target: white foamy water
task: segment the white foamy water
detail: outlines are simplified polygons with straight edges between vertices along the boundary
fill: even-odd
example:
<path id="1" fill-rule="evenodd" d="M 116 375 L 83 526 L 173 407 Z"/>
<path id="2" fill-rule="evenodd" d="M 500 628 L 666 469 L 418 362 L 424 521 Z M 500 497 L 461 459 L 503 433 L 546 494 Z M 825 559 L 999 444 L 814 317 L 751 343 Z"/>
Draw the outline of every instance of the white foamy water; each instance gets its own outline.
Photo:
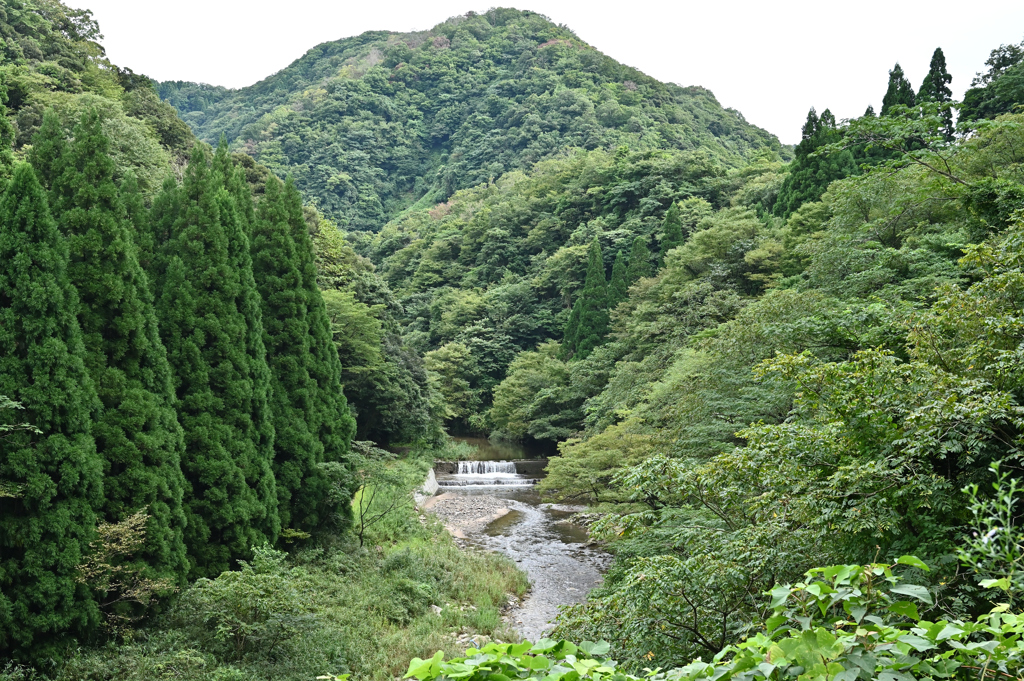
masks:
<path id="1" fill-rule="evenodd" d="M 517 473 L 515 463 L 508 461 L 461 461 L 458 465 L 458 473 L 438 478 L 438 483 L 441 488 L 477 486 L 533 486 L 538 480 Z"/>

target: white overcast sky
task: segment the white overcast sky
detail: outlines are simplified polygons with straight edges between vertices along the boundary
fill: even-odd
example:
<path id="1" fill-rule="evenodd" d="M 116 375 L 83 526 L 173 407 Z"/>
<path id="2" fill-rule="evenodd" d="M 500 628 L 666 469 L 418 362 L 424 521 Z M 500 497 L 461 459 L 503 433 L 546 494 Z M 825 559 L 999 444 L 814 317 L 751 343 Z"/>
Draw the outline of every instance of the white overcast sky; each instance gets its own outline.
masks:
<path id="1" fill-rule="evenodd" d="M 502 4 L 535 11 L 571 28 L 583 40 L 617 60 L 664 81 L 709 87 L 723 105 L 737 109 L 751 122 L 776 134 L 785 143 L 797 142 L 808 107 L 830 108 L 837 118 L 860 116 L 869 103 L 879 108 L 890 68 L 899 60 L 916 89 L 926 73 L 933 49 L 940 45 L 945 53 L 955 96 L 959 98 L 994 46 L 1024 40 L 1024 0 L 927 1 L 915 0 L 791 1 L 657 1 L 507 0 Z M 92 9 L 105 36 L 104 44 L 113 62 L 159 80 L 189 80 L 233 87 L 248 86 L 283 68 L 317 44 L 373 30 L 427 30 L 448 17 L 496 5 L 488 0 L 387 0 L 294 0 L 287 2 L 255 0 L 66 0 L 69 5 Z"/>

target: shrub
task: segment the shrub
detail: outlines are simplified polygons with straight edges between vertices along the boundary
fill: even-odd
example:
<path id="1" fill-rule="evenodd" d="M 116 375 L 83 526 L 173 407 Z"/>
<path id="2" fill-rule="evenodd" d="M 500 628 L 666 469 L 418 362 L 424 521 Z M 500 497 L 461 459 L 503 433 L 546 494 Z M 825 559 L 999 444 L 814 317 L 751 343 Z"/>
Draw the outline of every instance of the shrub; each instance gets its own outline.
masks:
<path id="1" fill-rule="evenodd" d="M 200 579 L 184 594 L 177 613 L 185 626 L 191 629 L 202 646 L 222 659 L 242 660 L 251 654 L 268 657 L 280 646 L 296 636 L 313 628 L 314 623 L 311 610 L 296 587 L 296 568 L 285 568 L 286 554 L 266 546 L 255 550 L 252 562 L 240 561 L 241 570 L 224 572 L 215 579 Z"/>
<path id="2" fill-rule="evenodd" d="M 415 657 L 410 663 L 406 679 L 415 677 L 418 681 L 432 681 L 436 679 L 462 679 L 466 681 L 500 681 L 504 679 L 542 679 L 546 681 L 590 679 L 594 681 L 627 681 L 639 678 L 619 671 L 615 661 L 605 658 L 610 648 L 606 642 L 584 642 L 577 646 L 567 641 L 543 639 L 536 643 L 506 644 L 489 643 L 480 649 L 470 648 L 465 656 L 445 662 L 440 651 L 427 661 Z"/>

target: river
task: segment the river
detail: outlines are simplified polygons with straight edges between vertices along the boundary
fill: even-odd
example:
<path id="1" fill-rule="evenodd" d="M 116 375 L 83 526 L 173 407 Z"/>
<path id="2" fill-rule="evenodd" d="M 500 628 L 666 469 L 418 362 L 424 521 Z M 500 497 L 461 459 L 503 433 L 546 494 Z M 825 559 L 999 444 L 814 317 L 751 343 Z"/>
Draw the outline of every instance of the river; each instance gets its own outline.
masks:
<path id="1" fill-rule="evenodd" d="M 479 515 L 478 522 L 463 523 L 456 532 L 465 542 L 482 548 L 501 552 L 513 559 L 528 575 L 533 585 L 528 595 L 510 614 L 510 620 L 526 640 L 537 641 L 550 628 L 560 606 L 581 602 L 593 588 L 601 583 L 603 570 L 608 566 L 609 554 L 588 543 L 588 535 L 584 528 L 569 522 L 571 515 L 585 508 L 544 503 L 532 483 L 544 474 L 535 453 L 516 446 L 495 445 L 481 439 L 485 446 L 466 438 L 458 438 L 477 446 L 482 464 L 463 463 L 460 469 L 439 471 L 437 478 L 442 487 L 437 509 L 443 517 L 443 505 L 448 504 L 450 514 L 462 514 L 463 519 Z M 526 469 L 527 473 L 516 470 L 516 462 L 497 463 L 496 450 L 519 459 L 518 468 Z"/>

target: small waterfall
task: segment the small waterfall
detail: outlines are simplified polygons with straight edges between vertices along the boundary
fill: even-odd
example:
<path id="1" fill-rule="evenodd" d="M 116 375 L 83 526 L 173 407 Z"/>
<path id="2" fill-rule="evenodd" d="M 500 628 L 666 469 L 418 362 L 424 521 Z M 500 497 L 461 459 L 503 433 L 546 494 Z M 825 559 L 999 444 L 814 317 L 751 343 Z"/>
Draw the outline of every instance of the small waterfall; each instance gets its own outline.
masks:
<path id="1" fill-rule="evenodd" d="M 460 461 L 458 471 L 458 475 L 478 475 L 517 474 L 515 463 L 508 461 Z"/>
<path id="2" fill-rule="evenodd" d="M 530 486 L 536 484 L 538 480 L 518 474 L 515 463 L 510 461 L 460 461 L 458 465 L 458 472 L 452 475 L 438 478 L 438 483 L 441 488 L 452 488 L 474 486 Z"/>

